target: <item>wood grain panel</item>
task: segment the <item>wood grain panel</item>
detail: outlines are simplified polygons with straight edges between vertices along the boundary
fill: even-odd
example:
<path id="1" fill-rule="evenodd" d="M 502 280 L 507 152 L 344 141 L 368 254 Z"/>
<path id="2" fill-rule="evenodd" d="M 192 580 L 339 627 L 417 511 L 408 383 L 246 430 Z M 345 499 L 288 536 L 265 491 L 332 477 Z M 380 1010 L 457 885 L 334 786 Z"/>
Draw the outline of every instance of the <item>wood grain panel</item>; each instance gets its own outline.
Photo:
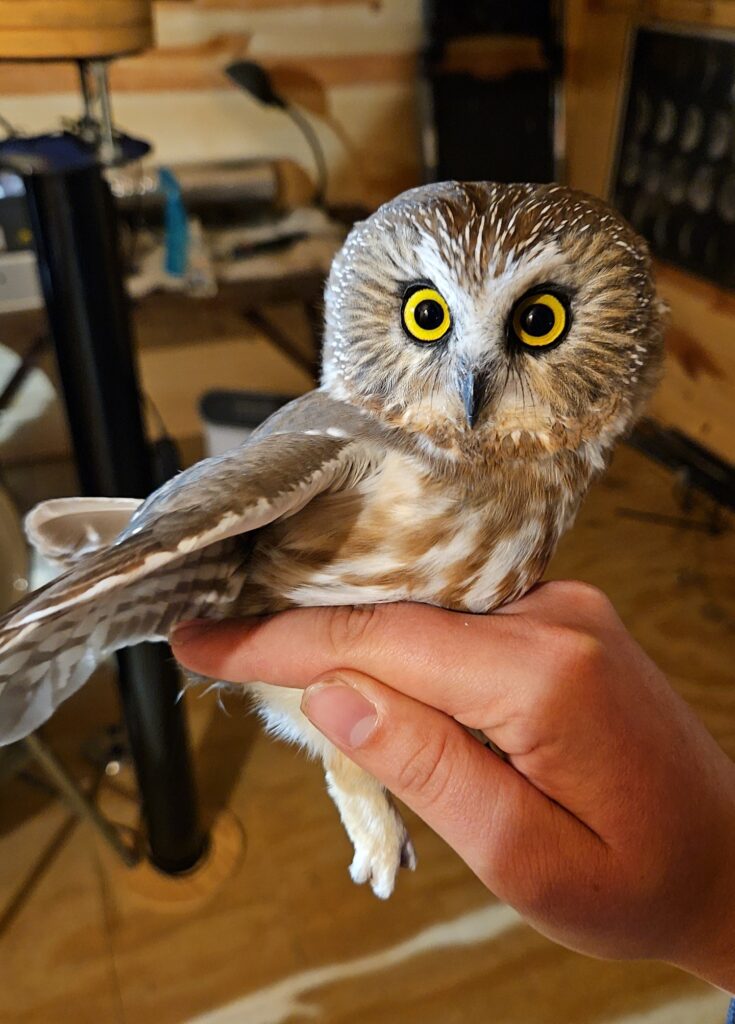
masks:
<path id="1" fill-rule="evenodd" d="M 735 25 L 735 3 L 731 0 L 587 0 L 587 8 L 592 15 L 619 13 L 626 15 L 639 21 L 661 20 L 722 27 L 731 27 Z"/>
<path id="2" fill-rule="evenodd" d="M 306 7 L 323 8 L 342 6 L 369 7 L 377 10 L 380 6 L 380 0 L 158 0 L 158 6 L 179 6 L 183 4 L 207 10 L 242 10 L 246 11 L 263 10 L 278 8 L 302 8 Z"/>
<path id="3" fill-rule="evenodd" d="M 540 38 L 506 35 L 486 35 L 484 36 L 460 37 L 449 41 L 438 66 L 440 72 L 456 74 L 469 74 L 482 79 L 499 79 L 516 72 L 544 70 L 548 68 L 548 61 L 543 52 Z"/>
<path id="4" fill-rule="evenodd" d="M 659 264 L 657 275 L 659 291 L 671 307 L 671 328 L 667 337 L 667 361 L 664 379 L 652 403 L 652 412 L 663 423 L 680 429 L 727 460 L 735 463 L 735 296 L 674 268 Z"/>
<path id="5" fill-rule="evenodd" d="M 224 74 L 224 66 L 246 55 L 250 37 L 245 34 L 220 34 L 201 44 L 183 47 L 162 47 L 136 56 L 115 61 L 109 70 L 112 92 L 191 91 L 235 88 Z M 344 87 L 358 84 L 408 82 L 415 76 L 416 59 L 413 53 L 378 53 L 374 54 L 317 55 L 297 56 L 270 54 L 257 57 L 259 62 L 271 71 L 281 83 L 296 83 L 289 98 L 299 99 L 299 82 L 306 83 L 305 91 L 312 89 L 315 81 L 323 88 Z M 53 64 L 44 67 L 42 72 L 22 62 L 0 62 L 0 95 L 25 95 L 76 92 L 78 87 L 75 69 L 71 65 Z"/>
<path id="6" fill-rule="evenodd" d="M 646 0 L 644 6 L 646 18 L 687 23 L 710 27 L 735 28 L 735 3 L 731 0 Z"/>
<path id="7" fill-rule="evenodd" d="M 567 71 L 565 84 L 567 104 L 568 173 L 570 184 L 597 194 L 605 194 L 612 157 L 617 117 L 624 80 L 627 41 L 635 25 L 657 20 L 683 23 L 696 28 L 735 28 L 735 2 L 731 0 L 567 0 Z"/>
<path id="8" fill-rule="evenodd" d="M 249 34 L 239 33 L 217 35 L 200 44 L 178 47 L 160 47 L 136 56 L 114 61 L 110 68 L 110 80 L 112 91 L 147 91 L 159 89 L 191 89 L 226 88 L 230 85 L 222 72 L 225 64 L 244 56 L 250 41 Z M 66 64 L 50 64 L 41 70 L 24 63 L 8 62 L 0 64 L 0 92 L 9 95 L 38 94 L 77 91 L 77 78 L 75 68 Z"/>
<path id="9" fill-rule="evenodd" d="M 628 35 L 632 23 L 630 3 L 611 3 L 598 0 L 567 0 L 567 63 L 565 85 L 567 112 L 567 176 L 570 186 L 605 196 L 613 149 Z"/>
<path id="10" fill-rule="evenodd" d="M 151 0 L 106 0 L 102 3 L 85 0 L 0 0 L 0 57 L 34 59 L 103 56 L 134 52 L 152 46 Z"/>
<path id="11" fill-rule="evenodd" d="M 568 180 L 573 186 L 606 197 L 614 149 L 619 107 L 623 93 L 626 50 L 629 33 L 637 22 L 653 17 L 690 23 L 695 27 L 735 25 L 735 3 L 731 0 L 702 3 L 691 0 L 567 0 L 568 65 L 566 86 L 568 151 L 567 156 Z M 671 307 L 671 327 L 667 340 L 667 360 L 664 378 L 651 407 L 659 421 L 679 429 L 733 463 L 735 458 L 735 295 L 668 266 L 658 267 L 659 288 Z"/>
<path id="12" fill-rule="evenodd" d="M 224 32 L 246 31 L 253 34 L 258 57 L 271 53 L 293 56 L 313 54 L 330 55 L 388 52 L 416 52 L 422 44 L 422 0 L 380 0 L 378 7 L 362 3 L 327 6 L 268 6 L 247 10 L 223 7 L 204 7 L 192 0 L 185 2 L 164 2 L 160 0 L 155 6 L 158 45 L 183 45 L 202 42 L 209 36 Z"/>

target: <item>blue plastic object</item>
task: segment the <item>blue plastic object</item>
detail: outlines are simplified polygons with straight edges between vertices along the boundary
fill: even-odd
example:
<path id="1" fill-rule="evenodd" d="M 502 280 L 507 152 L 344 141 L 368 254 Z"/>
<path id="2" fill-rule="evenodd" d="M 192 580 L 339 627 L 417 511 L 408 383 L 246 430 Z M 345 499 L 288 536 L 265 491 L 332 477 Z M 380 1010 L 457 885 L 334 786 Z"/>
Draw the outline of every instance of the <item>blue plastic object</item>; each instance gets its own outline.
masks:
<path id="1" fill-rule="evenodd" d="M 187 217 L 178 180 L 170 168 L 162 167 L 159 171 L 159 184 L 165 198 L 164 220 L 165 232 L 165 269 L 168 274 L 179 277 L 184 275 L 187 267 L 189 235 Z"/>

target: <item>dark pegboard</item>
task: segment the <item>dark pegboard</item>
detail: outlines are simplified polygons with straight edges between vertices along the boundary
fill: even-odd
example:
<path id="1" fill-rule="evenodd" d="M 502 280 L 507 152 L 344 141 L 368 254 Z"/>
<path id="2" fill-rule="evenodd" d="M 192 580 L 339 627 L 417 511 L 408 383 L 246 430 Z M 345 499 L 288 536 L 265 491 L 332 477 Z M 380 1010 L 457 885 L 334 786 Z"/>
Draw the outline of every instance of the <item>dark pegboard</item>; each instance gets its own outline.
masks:
<path id="1" fill-rule="evenodd" d="M 639 28 L 633 42 L 628 93 L 622 119 L 613 176 L 612 199 L 620 211 L 649 242 L 655 256 L 724 287 L 735 289 L 735 34 L 678 31 L 661 27 Z"/>
<path id="2" fill-rule="evenodd" d="M 433 80 L 433 99 L 437 132 L 437 166 L 433 174 L 437 180 L 490 180 L 502 182 L 528 181 L 541 182 L 554 180 L 555 172 L 553 142 L 553 76 L 547 72 L 516 73 L 511 80 L 483 81 L 464 75 L 440 75 Z"/>
<path id="3" fill-rule="evenodd" d="M 508 34 L 550 37 L 553 30 L 552 10 L 549 0 L 515 0 L 511 3 L 489 2 L 485 0 L 423 0 L 424 22 L 430 39 L 435 42 L 447 41 L 454 38 L 482 34 Z"/>
<path id="4" fill-rule="evenodd" d="M 432 142 L 424 148 L 425 180 L 552 181 L 557 175 L 555 141 L 562 63 L 561 4 L 556 0 L 518 0 L 512 4 L 489 3 L 478 0 L 460 4 L 453 0 L 423 0 L 425 36 L 421 59 L 424 88 L 420 91 L 424 138 Z M 519 36 L 536 42 L 547 66 L 519 69 L 501 77 L 446 69 L 443 58 L 454 40 L 489 39 Z"/>

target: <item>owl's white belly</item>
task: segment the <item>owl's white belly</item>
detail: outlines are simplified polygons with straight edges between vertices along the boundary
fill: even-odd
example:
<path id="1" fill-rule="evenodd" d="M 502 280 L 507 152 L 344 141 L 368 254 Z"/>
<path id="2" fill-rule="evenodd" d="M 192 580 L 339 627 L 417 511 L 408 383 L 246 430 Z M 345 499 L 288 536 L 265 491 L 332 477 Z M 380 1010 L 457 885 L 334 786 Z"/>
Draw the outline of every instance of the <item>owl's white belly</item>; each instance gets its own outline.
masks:
<path id="1" fill-rule="evenodd" d="M 532 585 L 523 578 L 522 566 L 544 540 L 545 527 L 541 511 L 529 507 L 527 518 L 516 524 L 503 521 L 502 510 L 493 504 L 484 504 L 474 494 L 431 480 L 421 466 L 399 454 L 390 454 L 378 473 L 357 488 L 361 509 L 344 540 L 327 562 L 311 568 L 301 565 L 290 585 L 281 580 L 280 593 L 289 603 L 308 606 L 375 603 L 410 600 L 484 612 L 508 598 L 508 581 L 517 575 L 513 590 Z M 294 537 L 303 537 L 305 523 L 293 518 Z M 331 511 L 327 495 L 321 515 L 328 517 Z"/>

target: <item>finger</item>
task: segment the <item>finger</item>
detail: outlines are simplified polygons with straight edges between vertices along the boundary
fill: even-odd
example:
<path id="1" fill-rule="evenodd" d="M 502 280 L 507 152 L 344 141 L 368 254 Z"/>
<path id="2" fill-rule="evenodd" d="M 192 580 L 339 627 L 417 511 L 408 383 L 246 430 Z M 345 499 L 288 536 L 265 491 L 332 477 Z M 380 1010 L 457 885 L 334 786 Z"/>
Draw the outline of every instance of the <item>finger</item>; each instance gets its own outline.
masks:
<path id="1" fill-rule="evenodd" d="M 494 892 L 526 912 L 531 912 L 553 876 L 555 885 L 579 885 L 580 862 L 586 862 L 585 873 L 599 862 L 601 841 L 571 815 L 539 791 L 509 765 L 480 744 L 450 717 L 357 672 L 343 672 L 307 687 L 301 704 L 305 714 L 327 738 L 416 812 L 451 845 Z M 550 850 L 557 858 L 550 864 Z"/>
<path id="2" fill-rule="evenodd" d="M 170 638 L 176 658 L 185 666 L 202 675 L 234 682 L 260 681 L 280 685 L 304 687 L 321 675 L 339 668 L 353 668 L 390 683 L 394 687 L 464 721 L 471 716 L 473 725 L 483 727 L 476 717 L 478 710 L 511 692 L 522 699 L 523 679 L 530 683 L 538 674 L 538 660 L 545 655 L 525 619 L 456 613 L 424 605 L 406 603 L 374 606 L 297 609 L 266 618 L 183 625 Z"/>

